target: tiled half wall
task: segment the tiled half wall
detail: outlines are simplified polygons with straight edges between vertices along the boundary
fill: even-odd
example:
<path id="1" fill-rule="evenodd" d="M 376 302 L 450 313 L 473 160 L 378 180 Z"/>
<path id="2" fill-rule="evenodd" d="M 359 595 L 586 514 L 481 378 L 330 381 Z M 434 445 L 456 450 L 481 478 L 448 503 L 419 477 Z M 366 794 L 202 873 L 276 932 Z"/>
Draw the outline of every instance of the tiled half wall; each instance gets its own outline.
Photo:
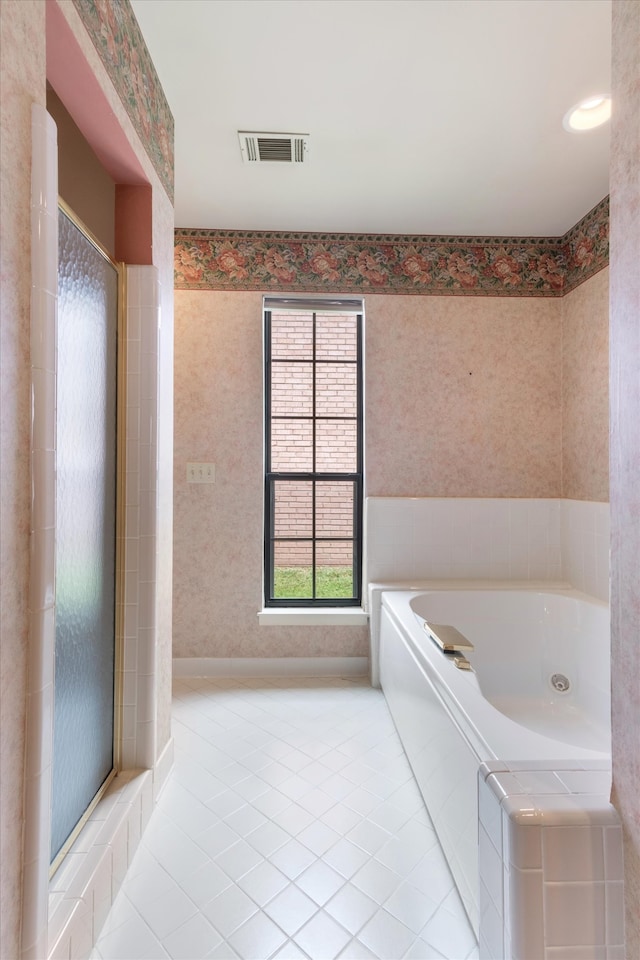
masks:
<path id="1" fill-rule="evenodd" d="M 617 813 L 608 801 L 610 769 L 593 761 L 573 762 L 558 762 L 553 770 L 526 762 L 482 764 L 479 771 L 479 812 L 480 960 L 538 958 L 545 960 L 593 959 L 624 960 L 624 930 L 622 828 Z"/>
<path id="2" fill-rule="evenodd" d="M 366 582 L 373 583 L 437 579 L 558 580 L 569 581 L 573 587 L 606 602 L 609 598 L 609 504 L 559 499 L 465 498 L 372 498 L 366 500 L 365 532 Z"/>

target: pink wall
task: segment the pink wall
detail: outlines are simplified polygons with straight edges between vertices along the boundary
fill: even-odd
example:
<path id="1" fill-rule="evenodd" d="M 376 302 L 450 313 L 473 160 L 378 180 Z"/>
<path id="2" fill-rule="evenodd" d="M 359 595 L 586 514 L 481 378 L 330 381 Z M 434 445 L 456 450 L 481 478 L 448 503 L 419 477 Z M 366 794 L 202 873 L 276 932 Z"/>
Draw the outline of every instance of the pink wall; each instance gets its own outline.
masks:
<path id="1" fill-rule="evenodd" d="M 30 482 L 30 211 L 31 103 L 45 104 L 45 3 L 25 3 L 21 0 L 0 3 L 0 110 L 0 163 L 3 183 L 0 193 L 1 257 L 0 340 L 2 430 L 0 455 L 1 469 L 0 521 L 1 531 L 1 602 L 0 777 L 1 800 L 0 823 L 1 898 L 0 915 L 0 956 L 10 958 L 19 956 L 20 923 L 26 668 L 28 627 L 27 616 L 29 564 Z"/>
<path id="2" fill-rule="evenodd" d="M 627 958 L 640 957 L 640 425 L 640 57 L 640 4 L 635 0 L 616 0 L 613 5 L 613 105 L 611 165 L 611 602 L 612 632 L 612 710 L 614 783 L 613 800 L 623 819 L 624 839 Z"/>
<path id="3" fill-rule="evenodd" d="M 96 89 L 100 91 L 135 160 L 138 181 L 140 170 L 153 190 L 153 253 L 163 286 L 160 375 L 165 392 L 160 402 L 158 502 L 160 511 L 158 588 L 158 654 L 160 681 L 158 696 L 158 744 L 162 749 L 170 734 L 172 474 L 172 315 L 173 207 L 139 138 L 72 3 L 57 4 L 54 0 L 2 0 L 0 7 L 1 49 L 0 107 L 1 209 L 1 381 L 2 385 L 1 490 L 0 503 L 2 534 L 1 543 L 2 623 L 0 708 L 2 725 L 0 783 L 1 862 L 0 957 L 12 958 L 20 956 L 21 886 L 24 797 L 24 747 L 28 619 L 30 499 L 30 249 L 31 103 L 45 104 L 49 60 L 45 50 L 47 15 L 53 10 L 68 26 L 67 34 L 79 48 Z M 86 87 L 71 85 L 71 94 L 86 100 Z"/>
<path id="4" fill-rule="evenodd" d="M 609 501 L 609 444 L 608 429 L 609 407 L 609 269 L 604 269 L 562 299 L 562 497 L 578 500 Z"/>
<path id="5" fill-rule="evenodd" d="M 561 380 L 560 376 L 561 300 L 481 298 L 371 296 L 366 298 L 366 455 L 367 489 L 370 496 L 506 497 L 555 497 L 561 495 Z"/>
<path id="6" fill-rule="evenodd" d="M 372 496 L 504 497 L 562 497 L 563 371 L 583 387 L 574 399 L 584 414 L 576 419 L 575 431 L 589 432 L 585 410 L 607 408 L 606 297 L 606 270 L 563 299 L 366 296 L 366 453 L 367 493 Z M 256 615 L 262 604 L 262 360 L 261 295 L 254 292 L 176 291 L 175 410 L 174 657 L 350 656 L 367 653 L 366 632 L 360 627 L 258 627 Z M 606 499 L 607 457 L 592 465 L 591 448 L 572 442 L 583 456 L 573 456 L 583 498 Z M 186 484 L 186 462 L 192 460 L 213 461 L 217 467 L 214 485 Z M 607 424 L 600 419 L 589 431 L 598 449 L 606 449 Z M 603 355 L 596 359 L 593 344 L 599 344 Z M 563 324 L 567 330 L 563 358 Z"/>
<path id="7" fill-rule="evenodd" d="M 262 297 L 254 293 L 215 293 L 187 291 L 176 293 L 175 392 L 174 555 L 174 657 L 365 656 L 368 648 L 366 627 L 330 626 L 294 627 L 258 626 L 257 614 L 262 605 L 262 429 Z M 216 468 L 215 484 L 186 484 L 186 461 L 214 461 Z"/>

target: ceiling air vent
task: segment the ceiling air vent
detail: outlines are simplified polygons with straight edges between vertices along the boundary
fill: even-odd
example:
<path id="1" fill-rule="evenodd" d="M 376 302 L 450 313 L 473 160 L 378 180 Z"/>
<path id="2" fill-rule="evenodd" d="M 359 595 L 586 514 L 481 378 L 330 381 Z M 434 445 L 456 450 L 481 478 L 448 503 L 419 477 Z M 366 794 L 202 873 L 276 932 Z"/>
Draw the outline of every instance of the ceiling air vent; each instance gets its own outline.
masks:
<path id="1" fill-rule="evenodd" d="M 243 159 L 245 163 L 301 163 L 308 160 L 309 134 L 274 133 L 239 131 L 238 135 Z"/>

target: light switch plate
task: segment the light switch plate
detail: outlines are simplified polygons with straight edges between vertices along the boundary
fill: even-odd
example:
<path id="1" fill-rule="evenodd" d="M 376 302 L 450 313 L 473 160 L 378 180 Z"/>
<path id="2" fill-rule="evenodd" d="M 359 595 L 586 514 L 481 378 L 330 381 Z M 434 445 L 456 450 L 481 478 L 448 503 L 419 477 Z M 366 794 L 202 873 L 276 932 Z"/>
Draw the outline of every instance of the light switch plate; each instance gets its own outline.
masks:
<path id="1" fill-rule="evenodd" d="M 188 483 L 215 483 L 215 464 L 207 462 L 187 462 L 186 471 L 187 476 L 186 478 Z"/>

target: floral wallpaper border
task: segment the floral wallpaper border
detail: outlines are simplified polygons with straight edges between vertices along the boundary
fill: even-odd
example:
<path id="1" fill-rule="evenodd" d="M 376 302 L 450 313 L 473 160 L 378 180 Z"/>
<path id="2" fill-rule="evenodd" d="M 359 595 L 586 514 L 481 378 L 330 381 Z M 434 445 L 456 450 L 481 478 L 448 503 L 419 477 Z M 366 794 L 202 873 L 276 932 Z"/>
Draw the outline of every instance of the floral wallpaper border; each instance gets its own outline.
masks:
<path id="1" fill-rule="evenodd" d="M 175 232 L 175 289 L 303 292 L 497 296 L 562 296 L 608 265 L 609 200 L 607 196 L 562 238 L 510 238 L 299 233 L 235 231 L 178 228 Z"/>
<path id="2" fill-rule="evenodd" d="M 174 198 L 174 121 L 154 66 L 129 0 L 72 0 L 91 39 L 99 54 L 110 78 L 172 203 Z"/>

